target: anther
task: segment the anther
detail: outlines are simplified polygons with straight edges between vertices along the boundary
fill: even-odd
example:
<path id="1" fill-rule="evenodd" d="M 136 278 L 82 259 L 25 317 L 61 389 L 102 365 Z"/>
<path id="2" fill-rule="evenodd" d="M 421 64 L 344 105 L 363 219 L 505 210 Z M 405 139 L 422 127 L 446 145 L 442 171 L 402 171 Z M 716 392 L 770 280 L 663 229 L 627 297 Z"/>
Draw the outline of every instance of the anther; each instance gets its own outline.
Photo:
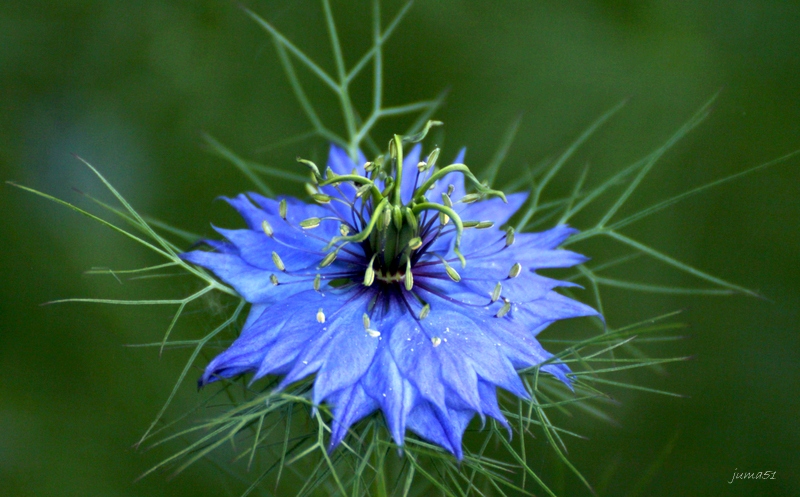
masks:
<path id="1" fill-rule="evenodd" d="M 279 282 L 277 277 L 275 274 L 271 274 L 270 276 L 270 280 L 273 285 L 276 286 L 280 283 Z"/>
<path id="2" fill-rule="evenodd" d="M 494 289 L 491 293 L 491 301 L 492 303 L 496 302 L 499 298 L 502 290 L 502 284 L 498 281 Z"/>
<path id="3" fill-rule="evenodd" d="M 511 304 L 509 300 L 504 298 L 504 303 L 501 309 L 497 312 L 496 317 L 501 318 L 508 314 L 508 313 L 511 309 Z"/>
<path id="4" fill-rule="evenodd" d="M 459 201 L 466 204 L 472 203 L 479 200 L 483 197 L 483 195 L 475 193 L 471 193 L 462 197 Z"/>
<path id="5" fill-rule="evenodd" d="M 427 162 L 428 169 L 434 167 L 436 163 L 440 153 L 440 148 L 437 147 L 432 150 L 428 157 Z"/>
<path id="6" fill-rule="evenodd" d="M 433 347 L 437 347 L 442 343 L 442 339 L 438 337 L 432 337 L 431 340 Z"/>
<path id="7" fill-rule="evenodd" d="M 430 305 L 426 303 L 422 308 L 419 315 L 419 319 L 422 320 L 426 318 L 430 312 Z"/>
<path id="8" fill-rule="evenodd" d="M 312 229 L 317 227 L 320 225 L 321 219 L 316 217 L 312 217 L 312 218 L 307 219 L 300 222 L 300 227 L 303 229 Z"/>
<path id="9" fill-rule="evenodd" d="M 323 268 L 329 266 L 336 258 L 338 251 L 333 251 L 326 254 L 326 255 L 322 260 L 319 266 L 321 268 Z"/>
<path id="10" fill-rule="evenodd" d="M 404 283 L 406 291 L 411 291 L 413 287 L 414 282 L 413 281 L 413 274 L 411 268 L 410 259 L 407 259 L 406 264 L 406 271 L 404 277 Z"/>
<path id="11" fill-rule="evenodd" d="M 450 196 L 453 194 L 455 188 L 453 184 L 450 184 L 449 186 L 448 184 L 447 195 Z"/>
<path id="12" fill-rule="evenodd" d="M 522 269 L 522 267 L 520 263 L 515 263 L 511 268 L 509 272 L 508 277 L 511 278 L 517 277 L 520 273 Z"/>
<path id="13" fill-rule="evenodd" d="M 360 197 L 365 196 L 365 199 L 369 196 L 365 194 L 368 194 L 371 190 L 372 185 L 370 184 L 365 184 L 360 186 L 359 186 L 356 191 L 356 197 Z"/>
<path id="14" fill-rule="evenodd" d="M 444 226 L 448 224 L 450 220 L 450 217 L 447 215 L 443 213 L 439 213 L 439 220 L 442 226 Z"/>
<path id="15" fill-rule="evenodd" d="M 273 251 L 272 254 L 272 260 L 275 266 L 281 271 L 285 271 L 285 266 L 283 262 L 277 252 Z"/>
<path id="16" fill-rule="evenodd" d="M 272 237 L 274 233 L 274 232 L 270 224 L 267 220 L 263 220 L 262 223 L 262 229 L 267 236 Z"/>
<path id="17" fill-rule="evenodd" d="M 415 237 L 408 241 L 408 247 L 412 250 L 416 250 L 422 246 L 422 239 L 419 237 Z"/>
<path id="18" fill-rule="evenodd" d="M 309 196 L 312 196 L 318 193 L 319 193 L 316 187 L 313 185 L 309 183 L 304 183 L 304 187 L 306 191 Z"/>
<path id="19" fill-rule="evenodd" d="M 372 329 L 367 329 L 366 331 L 368 335 L 369 335 L 374 338 L 380 337 L 381 333 L 379 331 Z"/>
<path id="20" fill-rule="evenodd" d="M 362 317 L 362 320 L 364 327 L 365 330 L 368 330 L 370 326 L 370 319 L 369 317 L 365 312 Z"/>
<path id="21" fill-rule="evenodd" d="M 340 224 L 339 230 L 342 237 L 347 236 L 350 232 L 350 228 L 345 224 Z"/>
<path id="22" fill-rule="evenodd" d="M 450 266 L 447 262 L 443 261 L 447 275 L 455 282 L 460 282 L 461 278 L 458 272 Z"/>
<path id="23" fill-rule="evenodd" d="M 494 222 L 490 221 L 482 221 L 475 225 L 476 229 L 485 229 L 490 228 L 494 226 Z"/>
<path id="24" fill-rule="evenodd" d="M 420 161 L 417 166 L 417 168 L 419 172 L 423 172 L 427 170 L 428 166 L 428 165 L 426 162 L 422 161 Z"/>
<path id="25" fill-rule="evenodd" d="M 510 246 L 514 243 L 515 239 L 515 231 L 513 227 L 508 227 L 506 231 L 506 239 L 505 244 L 506 246 Z"/>
<path id="26" fill-rule="evenodd" d="M 316 316 L 316 320 L 320 323 L 322 324 L 325 323 L 326 318 L 322 308 L 320 308 L 317 313 Z"/>
<path id="27" fill-rule="evenodd" d="M 315 291 L 319 291 L 321 282 L 321 276 L 320 274 L 316 274 L 315 279 L 314 277 L 313 287 Z"/>
<path id="28" fill-rule="evenodd" d="M 331 202 L 332 198 L 328 195 L 320 193 L 312 195 L 312 199 L 316 202 L 320 204 L 327 204 Z"/>
<path id="29" fill-rule="evenodd" d="M 286 220 L 287 214 L 287 204 L 285 199 L 281 199 L 279 203 L 279 213 L 280 217 Z"/>
<path id="30" fill-rule="evenodd" d="M 372 256 L 372 257 L 365 271 L 364 277 L 363 284 L 368 287 L 372 285 L 374 281 L 375 273 L 373 267 L 374 262 L 377 255 L 377 253 Z"/>
<path id="31" fill-rule="evenodd" d="M 453 203 L 449 195 L 445 193 L 442 193 L 442 199 L 443 205 L 452 209 Z"/>

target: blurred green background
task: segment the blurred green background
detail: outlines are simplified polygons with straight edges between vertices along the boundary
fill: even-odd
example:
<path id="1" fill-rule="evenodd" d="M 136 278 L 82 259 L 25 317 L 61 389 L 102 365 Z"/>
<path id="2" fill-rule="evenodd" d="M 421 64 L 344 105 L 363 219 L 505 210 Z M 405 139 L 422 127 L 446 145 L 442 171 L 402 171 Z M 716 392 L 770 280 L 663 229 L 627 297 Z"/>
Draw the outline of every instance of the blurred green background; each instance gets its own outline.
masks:
<path id="1" fill-rule="evenodd" d="M 800 148 L 800 4 L 787 1 L 747 0 L 723 3 L 710 1 L 472 2 L 418 2 L 386 48 L 386 102 L 392 105 L 430 97 L 449 87 L 446 104 L 435 116 L 446 124 L 439 138 L 447 158 L 468 144 L 468 163 L 478 168 L 491 158 L 506 127 L 521 115 L 521 127 L 499 177 L 499 185 L 563 151 L 592 120 L 626 97 L 629 104 L 581 149 L 554 185 L 553 194 L 568 192 L 585 163 L 591 165 L 588 183 L 596 183 L 657 147 L 714 93 L 721 91 L 711 116 L 664 157 L 626 207 L 625 213 Z M 223 1 L 71 1 L 4 1 L 0 7 L 0 165 L 3 177 L 85 205 L 76 189 L 109 199 L 99 183 L 71 154 L 78 154 L 97 166 L 139 211 L 197 233 L 211 234 L 209 223 L 238 227 L 236 216 L 214 198 L 253 188 L 239 172 L 203 149 L 200 133 L 205 130 L 243 156 L 292 171 L 295 156 L 323 157 L 328 145 L 316 139 L 270 150 L 269 145 L 310 129 L 281 70 L 271 40 L 234 3 Z M 572 425 L 590 439 L 570 442 L 570 458 L 603 495 L 800 495 L 800 326 L 800 165 L 796 159 L 710 191 L 622 231 L 709 273 L 760 292 L 766 297 L 676 297 L 607 290 L 608 322 L 617 326 L 680 308 L 691 338 L 652 353 L 695 356 L 658 376 L 643 370 L 631 377 L 639 383 L 688 395 L 682 399 L 615 391 L 620 404 L 606 409 L 617 424 L 578 419 Z M 201 462 L 170 481 L 163 473 L 133 481 L 168 452 L 132 450 L 167 396 L 188 353 L 126 348 L 124 344 L 158 341 L 170 320 L 170 309 L 137 309 L 78 304 L 39 306 L 43 302 L 68 297 L 183 295 L 191 286 L 181 279 L 116 282 L 107 277 L 83 275 L 91 267 L 135 268 L 155 261 L 144 250 L 83 217 L 5 184 L 2 189 L 0 333 L 0 493 L 11 496 L 178 495 L 209 496 L 238 495 L 245 487 L 211 463 Z M 318 60 L 332 61 L 318 1 L 245 1 Z M 333 2 L 348 62 L 356 61 L 369 37 L 369 4 Z M 546 481 L 566 495 L 589 494 L 544 448 L 539 463 Z M 629 271 L 638 281 L 688 286 L 699 282 L 652 261 L 640 261 Z M 196 402 L 193 371 L 167 418 L 174 419 Z M 776 480 L 727 482 L 738 471 L 777 471 Z M 201 318 L 175 330 L 178 337 L 196 337 L 203 331 Z M 380 127 L 379 143 L 409 123 L 401 120 Z M 274 189 L 300 194 L 299 185 L 271 180 Z M 398 10 L 398 2 L 384 3 L 385 19 Z M 355 92 L 368 105 L 368 85 Z"/>

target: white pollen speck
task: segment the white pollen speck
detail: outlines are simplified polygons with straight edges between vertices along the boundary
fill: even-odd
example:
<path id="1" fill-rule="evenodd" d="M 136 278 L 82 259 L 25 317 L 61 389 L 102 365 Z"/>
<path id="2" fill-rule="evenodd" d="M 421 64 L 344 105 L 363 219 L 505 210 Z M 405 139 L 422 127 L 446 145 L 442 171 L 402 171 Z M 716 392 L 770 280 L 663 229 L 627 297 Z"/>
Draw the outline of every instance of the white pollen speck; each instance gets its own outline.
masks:
<path id="1" fill-rule="evenodd" d="M 431 340 L 433 347 L 437 347 L 442 343 L 442 339 L 438 337 L 432 337 Z"/>
<path id="2" fill-rule="evenodd" d="M 308 361 L 302 361 L 304 365 L 307 365 L 308 363 Z"/>
<path id="3" fill-rule="evenodd" d="M 380 337 L 381 333 L 379 331 L 371 329 L 368 329 L 366 330 L 369 335 L 374 338 Z"/>
<path id="4" fill-rule="evenodd" d="M 384 392 L 382 395 L 385 399 L 386 395 Z"/>

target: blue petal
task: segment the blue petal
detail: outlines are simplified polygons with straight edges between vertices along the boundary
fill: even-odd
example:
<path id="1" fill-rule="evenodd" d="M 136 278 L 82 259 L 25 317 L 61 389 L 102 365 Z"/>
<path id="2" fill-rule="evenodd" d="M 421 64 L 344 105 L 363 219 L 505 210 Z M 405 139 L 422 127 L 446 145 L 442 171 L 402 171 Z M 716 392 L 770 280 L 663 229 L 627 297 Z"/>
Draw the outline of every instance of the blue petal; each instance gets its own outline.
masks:
<path id="1" fill-rule="evenodd" d="M 357 162 L 353 162 L 345 150 L 337 145 L 331 143 L 327 164 L 337 175 L 342 175 L 351 174 L 352 170 L 356 168 L 356 174 L 363 176 L 365 176 L 365 172 L 363 167 L 366 159 L 362 152 L 358 150 Z"/>
<path id="2" fill-rule="evenodd" d="M 454 454 L 457 459 L 461 460 L 463 456 L 462 445 L 462 435 L 475 413 L 464 410 L 450 410 L 440 411 L 428 403 L 421 403 L 414 408 L 408 419 L 408 427 L 423 438 L 439 445 Z"/>
<path id="3" fill-rule="evenodd" d="M 240 194 L 233 198 L 225 197 L 219 197 L 233 207 L 243 217 L 249 229 L 256 230 L 261 230 L 262 221 L 264 221 L 269 214 L 262 209 L 260 209 L 254 205 L 247 196 L 243 194 Z"/>
<path id="4" fill-rule="evenodd" d="M 313 344 L 300 358 L 313 363 L 321 359 L 322 364 L 317 373 L 314 385 L 313 402 L 318 405 L 325 400 L 329 394 L 355 383 L 364 375 L 371 364 L 382 338 L 371 336 L 363 327 L 362 317 L 366 310 L 369 301 L 368 297 L 348 303 L 328 318 L 328 331 L 316 340 L 323 346 L 319 351 Z M 284 381 L 288 382 L 305 375 L 304 368 L 297 368 L 290 372 Z"/>
<path id="5" fill-rule="evenodd" d="M 270 275 L 276 272 L 263 270 L 252 266 L 246 263 L 237 255 L 226 253 L 220 253 L 201 251 L 193 251 L 179 255 L 182 259 L 213 271 L 215 275 L 235 289 L 248 303 L 271 303 L 297 292 L 297 286 L 291 287 L 284 283 L 274 286 L 270 280 Z"/>
<path id="6" fill-rule="evenodd" d="M 484 413 L 498 421 L 503 426 L 508 430 L 509 436 L 511 436 L 511 429 L 505 417 L 499 407 L 496 394 L 496 387 L 488 382 L 482 381 L 479 384 L 479 390 L 481 398 L 481 408 Z"/>
<path id="7" fill-rule="evenodd" d="M 216 377 L 228 377 L 247 372 L 256 371 L 255 379 L 279 369 L 298 355 L 308 337 L 319 333 L 320 324 L 316 320 L 316 312 L 308 309 L 309 304 L 320 306 L 332 301 L 330 297 L 326 300 L 324 294 L 312 290 L 307 292 L 294 293 L 291 297 L 271 306 L 254 306 L 240 335 L 231 346 L 212 360 L 207 367 L 201 380 L 202 384 L 212 381 Z"/>
<path id="8" fill-rule="evenodd" d="M 388 348 L 384 342 L 373 361 L 372 365 L 361 381 L 366 392 L 379 403 L 382 410 L 391 434 L 398 445 L 403 445 L 408 416 L 413 407 L 417 404 L 419 397 L 417 389 L 407 380 L 402 376 Z"/>
<path id="9" fill-rule="evenodd" d="M 402 320 L 397 323 L 391 333 L 389 344 L 393 358 L 402 375 L 410 381 L 417 389 L 422 397 L 429 401 L 440 410 L 446 409 L 445 389 L 441 376 L 441 366 L 434 354 L 430 339 L 422 330 L 418 323 L 410 315 L 408 319 Z"/>
<path id="10" fill-rule="evenodd" d="M 331 399 L 334 406 L 333 411 L 333 418 L 331 428 L 331 437 L 329 446 L 329 450 L 333 450 L 345 437 L 350 426 L 377 409 L 378 405 L 372 398 L 367 395 L 361 385 L 356 384 L 338 391 Z"/>
<path id="11" fill-rule="evenodd" d="M 525 399 L 528 394 L 512 365 L 505 356 L 505 351 L 492 330 L 498 320 L 482 316 L 476 312 L 469 312 L 469 308 L 453 304 L 447 300 L 426 292 L 420 292 L 422 297 L 431 304 L 431 313 L 422 323 L 425 329 L 434 336 L 439 336 L 443 340 L 436 349 L 440 358 L 449 358 L 453 361 L 461 363 L 460 370 L 465 371 L 473 370 L 482 379 L 495 384 Z M 480 411 L 479 405 L 476 405 L 475 411 Z M 478 396 L 476 384 L 474 394 Z"/>

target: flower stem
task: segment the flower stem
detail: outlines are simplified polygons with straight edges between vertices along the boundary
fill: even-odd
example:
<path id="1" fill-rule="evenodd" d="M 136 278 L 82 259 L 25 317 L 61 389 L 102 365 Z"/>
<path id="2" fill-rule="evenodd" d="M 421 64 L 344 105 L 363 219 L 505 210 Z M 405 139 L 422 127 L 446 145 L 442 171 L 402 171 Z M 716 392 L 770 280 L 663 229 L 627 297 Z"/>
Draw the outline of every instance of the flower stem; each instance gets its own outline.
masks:
<path id="1" fill-rule="evenodd" d="M 374 492 L 376 497 L 388 497 L 384 472 L 384 458 L 382 455 L 380 450 L 373 450 L 373 464 L 375 469 L 376 475 L 374 482 Z M 374 438 L 373 443 L 377 443 L 377 437 L 373 435 Z"/>

